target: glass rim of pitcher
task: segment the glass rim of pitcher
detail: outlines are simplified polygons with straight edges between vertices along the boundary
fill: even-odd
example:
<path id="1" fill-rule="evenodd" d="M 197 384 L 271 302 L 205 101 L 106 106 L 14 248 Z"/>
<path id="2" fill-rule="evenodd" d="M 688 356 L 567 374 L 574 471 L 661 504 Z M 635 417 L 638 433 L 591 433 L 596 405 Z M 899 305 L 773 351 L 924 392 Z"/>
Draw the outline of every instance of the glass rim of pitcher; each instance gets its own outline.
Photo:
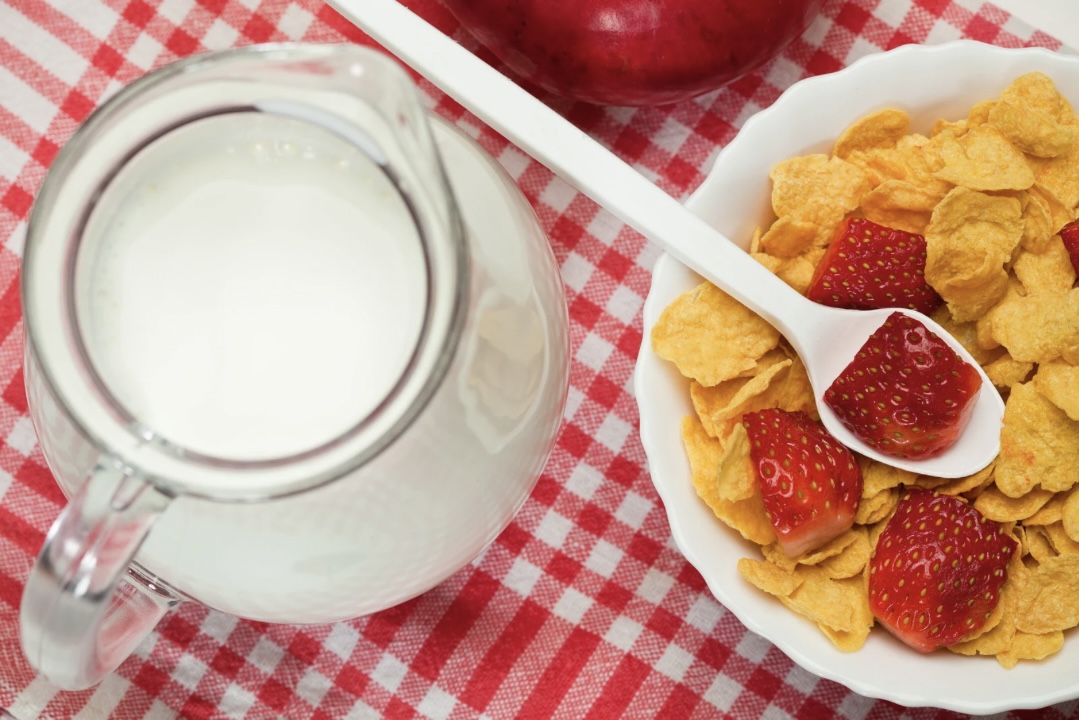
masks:
<path id="1" fill-rule="evenodd" d="M 167 64 L 135 80 L 104 102 L 77 128 L 55 158 L 40 187 L 27 223 L 21 288 L 28 353 L 33 353 L 36 364 L 63 411 L 85 436 L 114 463 L 168 493 L 230 501 L 254 501 L 285 496 L 323 485 L 369 462 L 397 439 L 421 413 L 445 378 L 460 339 L 468 307 L 469 263 L 465 230 L 414 84 L 396 62 L 377 50 L 347 43 L 284 42 L 259 44 L 197 54 Z M 280 456 L 251 459 L 216 457 L 181 446 L 144 424 L 120 401 L 90 360 L 75 309 L 75 260 L 91 214 L 111 181 L 141 149 L 171 132 L 208 117 L 241 111 L 281 115 L 274 103 L 225 103 L 165 120 L 151 132 L 126 139 L 116 161 L 94 171 L 86 169 L 86 152 L 109 131 L 108 125 L 147 94 L 230 63 L 335 61 L 361 58 L 379 65 L 405 93 L 406 108 L 419 114 L 412 124 L 430 154 L 428 168 L 445 204 L 437 208 L 393 168 L 379 165 L 412 216 L 422 251 L 427 292 L 420 331 L 405 368 L 377 405 L 349 428 L 315 447 Z M 322 122 L 317 118 L 292 116 L 327 131 L 371 157 L 370 150 L 335 121 Z M 81 171 L 96 179 L 85 189 L 70 187 Z M 55 206 L 67 199 L 78 211 L 57 218 Z M 63 269 L 50 287 L 48 273 L 59 259 Z M 62 298 L 50 297 L 58 281 Z"/>

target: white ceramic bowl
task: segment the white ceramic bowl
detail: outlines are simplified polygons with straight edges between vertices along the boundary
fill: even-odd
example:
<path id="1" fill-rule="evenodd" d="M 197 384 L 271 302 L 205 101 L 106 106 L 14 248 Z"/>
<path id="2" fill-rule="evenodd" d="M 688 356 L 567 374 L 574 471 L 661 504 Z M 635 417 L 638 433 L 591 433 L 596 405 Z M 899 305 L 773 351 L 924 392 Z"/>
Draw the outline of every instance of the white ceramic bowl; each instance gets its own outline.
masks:
<path id="1" fill-rule="evenodd" d="M 1024 662 L 1005 671 L 994 658 L 958 656 L 943 650 L 927 656 L 908 649 L 878 626 L 862 649 L 850 654 L 837 651 L 812 623 L 796 615 L 740 578 L 735 565 L 738 557 L 758 557 L 758 550 L 719 522 L 694 492 L 680 436 L 680 419 L 693 412 L 686 383 L 673 366 L 652 354 L 648 337 L 663 307 L 701 279 L 666 254 L 656 263 L 651 289 L 644 308 L 644 341 L 635 371 L 635 388 L 640 410 L 641 434 L 655 486 L 665 505 L 674 538 L 686 558 L 701 572 L 715 597 L 753 631 L 768 639 L 806 670 L 843 684 L 858 693 L 908 706 L 932 706 L 973 714 L 985 714 L 1020 708 L 1035 708 L 1079 697 L 1079 632 L 1069 631 L 1063 651 L 1043 662 Z M 840 131 L 856 118 L 881 107 L 899 107 L 911 114 L 912 131 L 926 133 L 937 118 L 962 119 L 975 102 L 994 97 L 1017 76 L 1037 69 L 1053 78 L 1062 92 L 1079 107 L 1079 58 L 1036 49 L 1007 50 L 975 42 L 964 41 L 932 46 L 908 46 L 863 58 L 842 71 L 796 83 L 770 107 L 749 119 L 734 140 L 720 153 L 709 176 L 688 202 L 689 208 L 737 242 L 747 243 L 756 227 L 771 222 L 769 168 L 782 159 L 810 152 L 827 152 Z"/>

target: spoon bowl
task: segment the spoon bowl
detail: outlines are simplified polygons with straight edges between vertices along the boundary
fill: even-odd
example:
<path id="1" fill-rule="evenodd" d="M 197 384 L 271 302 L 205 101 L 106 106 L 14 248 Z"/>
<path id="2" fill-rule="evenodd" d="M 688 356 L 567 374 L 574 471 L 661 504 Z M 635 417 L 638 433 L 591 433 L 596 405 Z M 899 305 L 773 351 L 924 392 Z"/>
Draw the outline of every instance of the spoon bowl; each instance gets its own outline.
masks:
<path id="1" fill-rule="evenodd" d="M 794 325 L 785 336 L 802 358 L 809 375 L 821 421 L 833 436 L 859 453 L 883 463 L 919 474 L 943 478 L 958 478 L 971 474 L 991 463 L 999 453 L 1004 401 L 979 365 L 950 333 L 923 314 L 903 309 L 897 310 L 918 320 L 955 350 L 957 354 L 978 371 L 982 381 L 968 424 L 955 444 L 939 455 L 919 460 L 912 460 L 886 455 L 869 446 L 851 433 L 823 399 L 824 392 L 852 359 L 869 336 L 881 326 L 897 309 L 865 310 L 842 310 L 804 301 L 809 307 L 798 306 L 793 313 L 805 312 L 805 323 Z"/>
<path id="2" fill-rule="evenodd" d="M 982 387 L 971 418 L 958 442 L 939 455 L 923 459 L 901 459 L 879 453 L 845 428 L 823 401 L 823 393 L 892 310 L 873 312 L 837 310 L 813 303 L 787 285 L 699 217 L 578 128 L 395 0 L 333 0 L 332 4 L 368 34 L 426 78 L 577 189 L 769 322 L 790 341 L 807 368 L 821 419 L 831 434 L 851 449 L 885 463 L 920 474 L 952 478 L 971 474 L 987 466 L 997 456 L 1004 404 L 978 364 L 952 336 L 923 315 L 905 310 L 949 343 L 961 358 L 981 373 Z"/>

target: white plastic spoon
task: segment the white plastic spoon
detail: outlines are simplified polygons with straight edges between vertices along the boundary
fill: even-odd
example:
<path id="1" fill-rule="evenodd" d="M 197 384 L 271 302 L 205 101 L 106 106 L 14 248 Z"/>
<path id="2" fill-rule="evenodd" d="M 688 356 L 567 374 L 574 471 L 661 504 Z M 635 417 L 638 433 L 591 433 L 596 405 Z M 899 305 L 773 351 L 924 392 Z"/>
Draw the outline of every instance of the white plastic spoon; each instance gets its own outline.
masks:
<path id="1" fill-rule="evenodd" d="M 923 460 L 898 459 L 876 451 L 847 430 L 823 400 L 823 394 L 869 337 L 894 310 L 856 311 L 831 308 L 808 301 L 676 200 L 564 118 L 395 0 L 328 0 L 336 8 L 379 43 L 508 139 L 590 198 L 768 321 L 788 339 L 803 361 L 809 373 L 821 419 L 832 434 L 855 451 L 888 464 L 922 474 L 946 478 L 964 477 L 985 467 L 998 455 L 1004 405 L 999 394 L 969 353 L 943 328 L 919 313 L 904 310 L 946 341 L 982 375 L 982 385 L 971 419 L 957 442 L 942 454 Z"/>

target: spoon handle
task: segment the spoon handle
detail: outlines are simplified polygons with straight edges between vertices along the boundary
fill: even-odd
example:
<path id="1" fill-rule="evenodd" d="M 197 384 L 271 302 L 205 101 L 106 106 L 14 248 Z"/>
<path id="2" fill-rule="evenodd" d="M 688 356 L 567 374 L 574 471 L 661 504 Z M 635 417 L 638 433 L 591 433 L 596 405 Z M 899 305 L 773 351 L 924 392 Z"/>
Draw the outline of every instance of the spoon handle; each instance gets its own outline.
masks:
<path id="1" fill-rule="evenodd" d="M 330 4 L 387 49 L 520 148 L 631 227 L 756 312 L 798 346 L 796 336 L 806 337 L 812 309 L 808 301 L 683 205 L 576 126 L 395 0 L 329 0 Z M 784 308 L 782 318 L 768 308 Z"/>
<path id="2" fill-rule="evenodd" d="M 957 446 L 929 460 L 906 460 L 881 454 L 850 433 L 821 399 L 823 391 L 890 311 L 857 311 L 836 309 L 807 300 L 687 208 L 561 116 L 395 0 L 327 0 L 382 45 L 481 119 L 590 198 L 761 316 L 788 339 L 805 363 L 824 424 L 841 442 L 879 461 L 915 472 L 948 478 L 961 477 L 985 467 L 998 453 L 1003 402 L 986 375 L 961 344 L 937 324 L 910 309 L 901 311 L 918 319 L 943 338 L 982 375 L 982 390 L 970 424 Z"/>

